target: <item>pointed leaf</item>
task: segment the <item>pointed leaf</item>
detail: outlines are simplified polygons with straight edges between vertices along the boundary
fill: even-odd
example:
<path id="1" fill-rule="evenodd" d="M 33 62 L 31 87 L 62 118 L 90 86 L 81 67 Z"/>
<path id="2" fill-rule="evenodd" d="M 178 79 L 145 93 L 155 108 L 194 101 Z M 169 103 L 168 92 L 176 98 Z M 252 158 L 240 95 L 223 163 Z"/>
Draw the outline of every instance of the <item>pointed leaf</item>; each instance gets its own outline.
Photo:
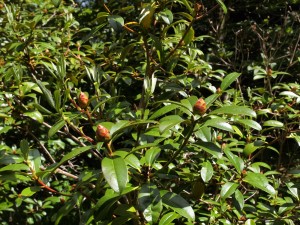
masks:
<path id="1" fill-rule="evenodd" d="M 240 73 L 232 72 L 234 73 L 231 73 L 225 76 L 225 77 L 222 82 L 220 87 L 222 91 L 225 91 L 238 77 L 242 74 Z"/>
<path id="2" fill-rule="evenodd" d="M 240 158 L 232 153 L 229 149 L 224 149 L 224 153 L 225 153 L 230 163 L 234 166 L 238 173 L 242 173 L 241 172 L 244 168 L 244 161 Z"/>
<path id="3" fill-rule="evenodd" d="M 192 208 L 185 199 L 184 200 L 181 196 L 171 192 L 166 191 L 162 191 L 161 194 L 163 202 L 163 204 L 172 209 L 180 215 L 188 219 L 189 220 L 194 221 L 195 219 L 195 214 L 193 209 Z"/>
<path id="4" fill-rule="evenodd" d="M 186 34 L 183 39 L 183 43 L 186 45 L 190 44 L 194 39 L 194 33 L 195 33 L 193 28 L 191 27 Z"/>
<path id="5" fill-rule="evenodd" d="M 212 163 L 211 165 L 210 161 L 207 161 L 202 164 L 201 173 L 201 177 L 204 182 L 207 182 L 212 178 L 214 170 L 213 172 L 213 170 Z"/>
<path id="6" fill-rule="evenodd" d="M 165 131 L 170 129 L 174 127 L 175 125 L 180 124 L 183 120 L 180 116 L 176 115 L 171 115 L 173 116 L 167 116 L 163 118 L 160 120 L 159 129 L 161 134 L 165 132 Z"/>
<path id="7" fill-rule="evenodd" d="M 162 202 L 159 190 L 158 189 L 155 184 L 149 183 L 145 183 L 147 184 L 142 185 L 141 189 L 138 195 L 138 199 L 139 205 L 144 216 L 145 220 L 151 224 L 155 223 L 158 221 L 160 214 L 162 210 Z"/>
<path id="8" fill-rule="evenodd" d="M 51 93 L 44 85 L 41 81 L 37 80 L 36 81 L 36 82 L 42 91 L 49 105 L 54 109 L 55 109 L 55 103 L 53 97 Z"/>
<path id="9" fill-rule="evenodd" d="M 192 145 L 194 146 L 196 151 L 198 151 L 203 150 L 217 158 L 221 158 L 222 157 L 222 153 L 221 148 L 220 148 L 215 144 L 211 142 L 197 142 L 197 145 Z"/>
<path id="10" fill-rule="evenodd" d="M 239 106 L 234 105 L 230 106 L 224 106 L 209 113 L 212 114 L 221 114 L 238 115 L 243 115 L 252 117 L 256 117 L 256 113 L 251 109 L 247 107 L 243 106 Z"/>
<path id="11" fill-rule="evenodd" d="M 261 190 L 266 192 L 270 194 L 271 195 L 275 195 L 276 193 L 275 189 L 270 185 L 267 178 L 264 174 L 258 173 L 248 172 L 245 178 L 244 177 L 244 181 L 248 183 L 257 188 L 261 189 Z"/>
<path id="12" fill-rule="evenodd" d="M 159 156 L 161 149 L 157 147 L 153 147 L 155 148 L 151 148 L 147 150 L 145 156 L 145 160 L 146 162 L 149 167 L 153 167 L 152 166 L 155 162 L 156 160 Z"/>
<path id="13" fill-rule="evenodd" d="M 52 171 L 54 171 L 60 166 L 69 160 L 83 153 L 88 151 L 94 147 L 94 146 L 90 145 L 92 146 L 86 146 L 73 149 L 72 151 L 64 156 L 63 157 L 60 162 L 56 164 L 54 168 L 52 168 Z"/>
<path id="14" fill-rule="evenodd" d="M 175 109 L 179 107 L 178 105 L 170 104 L 171 105 L 167 105 L 159 109 L 152 114 L 149 119 L 151 119 L 149 120 L 155 119 Z"/>
<path id="15" fill-rule="evenodd" d="M 38 111 L 32 111 L 28 112 L 25 112 L 24 115 L 29 117 L 34 120 L 40 123 L 43 123 L 44 120 L 42 114 Z"/>
<path id="16" fill-rule="evenodd" d="M 225 199 L 232 195 L 235 191 L 239 185 L 235 183 L 230 182 L 226 182 L 228 183 L 225 183 L 222 187 L 220 194 L 221 198 Z"/>
<path id="17" fill-rule="evenodd" d="M 31 187 L 28 187 L 22 190 L 21 195 L 21 196 L 28 197 L 32 196 L 32 195 L 41 190 L 41 187 L 35 186 Z"/>
<path id="18" fill-rule="evenodd" d="M 174 220 L 178 218 L 178 214 L 174 212 L 171 212 L 166 214 L 160 219 L 159 224 L 160 225 L 171 225 L 173 221 Z"/>
<path id="19" fill-rule="evenodd" d="M 259 131 L 263 129 L 262 128 L 260 124 L 253 120 L 247 119 L 240 119 L 236 122 L 238 122 L 242 124 L 250 127 L 254 129 Z"/>
<path id="20" fill-rule="evenodd" d="M 227 122 L 228 121 L 222 118 L 218 117 L 217 118 L 213 118 L 209 120 L 206 121 L 203 126 L 208 126 L 213 127 L 224 130 L 230 132 L 234 133 L 234 130 L 231 125 Z"/>
<path id="21" fill-rule="evenodd" d="M 63 119 L 61 119 L 55 123 L 49 130 L 48 133 L 48 137 L 50 138 L 60 130 L 66 123 L 67 122 Z"/>
<path id="22" fill-rule="evenodd" d="M 27 165 L 23 164 L 11 164 L 6 166 L 5 166 L 1 168 L 0 167 L 0 172 L 7 171 L 21 171 L 23 170 L 28 171 L 29 169 L 29 167 Z"/>
<path id="23" fill-rule="evenodd" d="M 263 126 L 276 127 L 283 127 L 284 125 L 282 122 L 274 120 L 267 120 L 269 121 L 265 121 L 263 124 Z"/>
<path id="24" fill-rule="evenodd" d="M 114 30 L 116 32 L 118 32 L 122 30 L 124 25 L 124 20 L 121 16 L 115 15 L 109 15 L 108 17 L 108 21 L 111 26 Z"/>
<path id="25" fill-rule="evenodd" d="M 234 199 L 237 205 L 236 207 L 239 211 L 243 210 L 244 206 L 244 197 L 242 193 L 237 189 L 236 189 L 234 197 Z"/>
<path id="26" fill-rule="evenodd" d="M 123 158 L 119 157 L 114 157 L 116 158 L 104 158 L 101 163 L 102 167 L 102 171 L 106 181 L 107 181 L 110 186 L 115 192 L 120 193 L 124 190 L 128 181 L 128 171 L 127 167 Z"/>
<path id="27" fill-rule="evenodd" d="M 20 144 L 20 148 L 23 156 L 26 161 L 28 158 L 29 149 L 29 145 L 27 140 L 23 139 L 24 140 L 21 140 Z"/>

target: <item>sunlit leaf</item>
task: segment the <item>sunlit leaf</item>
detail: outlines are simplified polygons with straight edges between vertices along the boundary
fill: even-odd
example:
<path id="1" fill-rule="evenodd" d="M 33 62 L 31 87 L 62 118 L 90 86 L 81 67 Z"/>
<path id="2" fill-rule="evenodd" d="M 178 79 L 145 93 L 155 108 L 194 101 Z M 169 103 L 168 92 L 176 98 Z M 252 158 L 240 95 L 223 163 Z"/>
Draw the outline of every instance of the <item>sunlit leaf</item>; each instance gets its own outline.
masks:
<path id="1" fill-rule="evenodd" d="M 101 166 L 102 164 L 102 171 L 105 178 L 107 182 L 110 186 L 115 192 L 120 193 L 124 190 L 128 181 L 128 171 L 127 167 L 123 158 L 119 157 L 111 158 L 107 158 L 107 157 L 102 160 Z"/>

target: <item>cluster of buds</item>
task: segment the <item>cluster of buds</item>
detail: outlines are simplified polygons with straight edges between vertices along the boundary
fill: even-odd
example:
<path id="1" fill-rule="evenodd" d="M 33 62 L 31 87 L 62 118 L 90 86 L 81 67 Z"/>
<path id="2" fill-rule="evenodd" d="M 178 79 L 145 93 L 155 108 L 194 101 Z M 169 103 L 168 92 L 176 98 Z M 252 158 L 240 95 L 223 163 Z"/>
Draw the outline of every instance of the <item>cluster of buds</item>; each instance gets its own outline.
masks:
<path id="1" fill-rule="evenodd" d="M 81 92 L 78 99 L 78 106 L 79 104 L 80 108 L 85 109 L 87 108 L 89 99 L 88 100 L 88 96 L 83 92 Z"/>
<path id="2" fill-rule="evenodd" d="M 98 125 L 96 131 L 96 137 L 97 141 L 102 142 L 108 142 L 110 139 L 110 134 L 109 130 L 105 127 L 101 125 Z"/>
<path id="3" fill-rule="evenodd" d="M 201 116 L 205 114 L 206 110 L 207 110 L 206 103 L 201 97 L 199 100 L 198 98 L 198 100 L 193 107 L 193 110 L 195 114 L 201 115 Z"/>

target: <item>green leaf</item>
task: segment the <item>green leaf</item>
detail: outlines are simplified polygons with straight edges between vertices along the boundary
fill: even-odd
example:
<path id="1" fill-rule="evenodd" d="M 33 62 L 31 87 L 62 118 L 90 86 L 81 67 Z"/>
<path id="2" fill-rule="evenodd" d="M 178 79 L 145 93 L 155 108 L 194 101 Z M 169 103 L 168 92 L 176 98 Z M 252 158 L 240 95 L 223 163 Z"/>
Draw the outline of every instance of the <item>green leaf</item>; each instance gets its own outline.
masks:
<path id="1" fill-rule="evenodd" d="M 58 8 L 61 2 L 61 0 L 51 0 L 53 5 L 57 8 Z"/>
<path id="2" fill-rule="evenodd" d="M 227 122 L 228 121 L 224 119 L 219 117 L 215 117 L 217 118 L 212 118 L 206 121 L 203 126 L 208 126 L 213 127 L 233 133 L 234 131 L 234 130 L 231 125 Z"/>
<path id="3" fill-rule="evenodd" d="M 28 159 L 29 147 L 28 141 L 24 139 L 22 139 L 20 143 L 20 148 L 25 161 Z"/>
<path id="4" fill-rule="evenodd" d="M 146 29 L 150 28 L 151 24 L 152 25 L 153 18 L 155 11 L 155 7 L 156 9 L 155 3 L 151 3 L 153 4 L 149 5 L 144 8 L 143 9 L 140 14 L 139 19 L 139 23 L 142 27 Z"/>
<path id="5" fill-rule="evenodd" d="M 91 145 L 92 146 L 88 146 L 80 147 L 74 149 L 69 153 L 64 156 L 63 157 L 59 163 L 54 166 L 56 167 L 52 168 L 52 171 L 54 171 L 60 166 L 69 160 L 83 153 L 88 151 L 93 148 L 95 147 Z"/>
<path id="6" fill-rule="evenodd" d="M 222 157 L 222 153 L 221 148 L 220 148 L 215 144 L 211 142 L 197 142 L 197 145 L 193 145 L 192 143 L 192 146 L 194 146 L 196 151 L 200 151 L 201 149 L 212 155 L 217 158 L 221 158 Z"/>
<path id="7" fill-rule="evenodd" d="M 222 187 L 220 194 L 221 198 L 225 199 L 232 195 L 236 190 L 239 185 L 235 183 L 230 182 L 226 182 L 228 183 L 225 183 Z"/>
<path id="8" fill-rule="evenodd" d="M 247 119 L 239 119 L 237 122 L 250 127 L 254 129 L 259 131 L 263 129 L 262 128 L 260 124 L 253 120 Z"/>
<path id="9" fill-rule="evenodd" d="M 0 167 L 0 172 L 7 171 L 21 171 L 23 170 L 28 171 L 29 169 L 29 167 L 27 165 L 23 164 L 11 164 L 6 166 L 5 166 L 1 168 Z"/>
<path id="10" fill-rule="evenodd" d="M 204 182 L 208 182 L 212 177 L 214 172 L 213 170 L 212 163 L 211 165 L 210 161 L 205 161 L 207 162 L 202 163 L 201 173 L 201 177 Z"/>
<path id="11" fill-rule="evenodd" d="M 159 109 L 152 114 L 149 119 L 152 120 L 157 118 L 175 109 L 179 107 L 180 106 L 173 104 L 169 104 L 171 105 L 167 105 Z"/>
<path id="12" fill-rule="evenodd" d="M 245 225 L 256 225 L 256 223 L 254 219 L 247 219 L 247 222 L 246 220 Z"/>
<path id="13" fill-rule="evenodd" d="M 274 120 L 267 120 L 269 121 L 265 121 L 263 124 L 263 126 L 276 127 L 284 127 L 284 124 L 282 122 Z"/>
<path id="14" fill-rule="evenodd" d="M 145 220 L 151 224 L 155 223 L 158 221 L 160 214 L 162 210 L 162 202 L 161 198 L 160 193 L 156 185 L 149 182 L 150 183 L 143 184 L 140 191 L 138 195 L 138 202 L 145 219 Z"/>
<path id="15" fill-rule="evenodd" d="M 105 178 L 105 179 L 113 190 L 118 193 L 122 193 L 122 192 L 125 188 L 128 181 L 128 171 L 127 167 L 123 158 L 119 157 L 111 158 L 107 158 L 107 157 L 102 160 L 101 166 L 102 164 L 102 171 Z"/>
<path id="16" fill-rule="evenodd" d="M 44 119 L 42 115 L 39 111 L 28 111 L 30 112 L 25 112 L 24 115 L 29 117 L 34 120 L 40 123 L 43 123 Z"/>
<path id="17" fill-rule="evenodd" d="M 223 2 L 224 1 L 218 0 L 216 0 L 219 5 L 220 5 L 222 9 L 225 14 L 227 13 L 227 8 Z"/>
<path id="18" fill-rule="evenodd" d="M 32 195 L 41 190 L 41 187 L 37 186 L 32 186 L 34 187 L 28 187 L 22 190 L 21 195 L 21 196 L 28 197 L 32 196 Z"/>
<path id="19" fill-rule="evenodd" d="M 264 144 L 263 142 L 257 141 L 255 142 L 246 144 L 244 148 L 243 153 L 247 156 L 248 156 L 258 149 L 262 147 Z"/>
<path id="20" fill-rule="evenodd" d="M 161 149 L 157 147 L 153 147 L 155 148 L 151 148 L 147 150 L 145 156 L 145 160 L 146 162 L 149 167 L 153 167 L 152 166 L 155 162 L 156 160 L 159 156 Z"/>
<path id="21" fill-rule="evenodd" d="M 171 225 L 173 221 L 174 220 L 178 218 L 178 214 L 174 212 L 170 212 L 166 214 L 160 219 L 159 224 L 160 225 Z"/>
<path id="22" fill-rule="evenodd" d="M 225 76 L 225 77 L 222 82 L 220 87 L 222 91 L 225 91 L 238 77 L 242 74 L 240 73 L 232 72 L 234 73 L 231 73 Z"/>
<path id="23" fill-rule="evenodd" d="M 55 107 L 57 112 L 60 110 L 61 106 L 61 95 L 60 90 L 55 90 L 54 93 Z"/>
<path id="24" fill-rule="evenodd" d="M 160 120 L 159 129 L 161 134 L 165 132 L 165 131 L 170 129 L 174 127 L 175 125 L 179 124 L 183 121 L 184 121 L 180 116 L 176 115 L 170 115 L 172 116 L 167 116 L 163 118 Z"/>
<path id="25" fill-rule="evenodd" d="M 290 194 L 299 201 L 299 192 L 297 186 L 292 182 L 287 182 L 286 185 L 288 187 L 289 191 Z"/>
<path id="26" fill-rule="evenodd" d="M 230 163 L 234 166 L 238 173 L 241 173 L 244 168 L 244 161 L 240 158 L 232 153 L 227 147 L 226 149 L 225 147 L 224 152 L 226 155 Z"/>
<path id="27" fill-rule="evenodd" d="M 234 199 L 237 204 L 236 203 L 236 207 L 239 211 L 243 210 L 244 206 L 244 197 L 242 193 L 237 189 L 236 189 L 234 197 Z"/>
<path id="28" fill-rule="evenodd" d="M 160 16 L 165 23 L 169 25 L 173 22 L 173 16 L 172 12 L 168 9 L 164 9 L 164 10 L 160 12 Z"/>
<path id="29" fill-rule="evenodd" d="M 191 27 L 186 34 L 183 39 L 184 44 L 187 45 L 191 43 L 194 39 L 194 33 L 195 33 L 193 28 Z"/>
<path id="30" fill-rule="evenodd" d="M 276 193 L 275 189 L 268 183 L 268 179 L 267 178 L 264 174 L 258 173 L 248 172 L 245 178 L 244 177 L 244 181 L 250 184 L 254 187 L 261 189 L 261 190 L 266 192 L 274 196 Z"/>
<path id="31" fill-rule="evenodd" d="M 48 137 L 50 138 L 60 130 L 66 123 L 67 122 L 63 119 L 61 119 L 55 123 L 49 130 L 48 133 Z"/>
<path id="32" fill-rule="evenodd" d="M 119 32 L 122 31 L 124 24 L 124 20 L 121 16 L 115 15 L 109 15 L 108 17 L 108 21 L 111 26 L 114 30 L 115 32 Z"/>
<path id="33" fill-rule="evenodd" d="M 247 107 L 243 106 L 240 106 L 233 105 L 229 106 L 224 106 L 209 113 L 212 114 L 222 114 L 237 115 L 241 115 L 253 117 L 256 117 L 256 113 L 251 109 Z"/>
<path id="34" fill-rule="evenodd" d="M 115 152 L 114 153 L 114 154 L 120 156 L 125 160 L 126 164 L 127 164 L 136 169 L 140 171 L 140 165 L 141 167 L 139 159 L 133 154 L 131 154 L 125 151 L 117 151 Z"/>
<path id="35" fill-rule="evenodd" d="M 171 192 L 165 191 L 161 191 L 161 194 L 163 203 L 166 207 L 170 207 L 172 209 L 180 215 L 188 219 L 189 220 L 194 221 L 195 219 L 195 214 L 193 209 L 192 208 L 185 199 L 184 200 L 181 196 Z"/>
<path id="36" fill-rule="evenodd" d="M 37 80 L 36 81 L 36 82 L 42 91 L 49 105 L 54 109 L 56 109 L 55 107 L 55 103 L 53 97 L 51 93 L 44 85 L 41 81 Z"/>

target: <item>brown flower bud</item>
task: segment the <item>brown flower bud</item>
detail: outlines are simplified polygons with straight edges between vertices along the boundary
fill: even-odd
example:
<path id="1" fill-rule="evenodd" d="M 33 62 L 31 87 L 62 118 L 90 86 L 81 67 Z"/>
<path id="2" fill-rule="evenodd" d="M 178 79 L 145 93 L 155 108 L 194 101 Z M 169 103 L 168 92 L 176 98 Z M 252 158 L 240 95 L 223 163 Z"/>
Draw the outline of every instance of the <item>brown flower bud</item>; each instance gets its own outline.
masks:
<path id="1" fill-rule="evenodd" d="M 88 100 L 89 100 L 87 96 L 84 92 L 81 92 L 78 99 L 78 104 L 82 109 L 86 109 L 88 105 Z"/>
<path id="2" fill-rule="evenodd" d="M 206 107 L 206 103 L 201 97 L 196 103 L 193 108 L 193 110 L 195 114 L 204 115 L 207 109 Z"/>
<path id="3" fill-rule="evenodd" d="M 97 141 L 104 142 L 108 142 L 110 139 L 110 134 L 109 130 L 105 127 L 101 125 L 98 125 L 96 131 L 96 137 Z"/>

